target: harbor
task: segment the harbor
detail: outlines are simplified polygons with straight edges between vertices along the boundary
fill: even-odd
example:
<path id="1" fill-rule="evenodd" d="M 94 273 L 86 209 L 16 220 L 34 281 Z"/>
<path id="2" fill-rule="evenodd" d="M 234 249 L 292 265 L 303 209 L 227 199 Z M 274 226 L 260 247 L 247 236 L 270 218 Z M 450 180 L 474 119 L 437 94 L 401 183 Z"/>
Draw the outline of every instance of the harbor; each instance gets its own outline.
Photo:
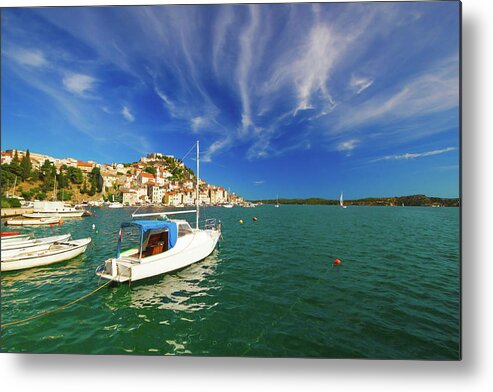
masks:
<path id="1" fill-rule="evenodd" d="M 450 359 L 459 355 L 458 307 L 459 255 L 458 230 L 459 208 L 417 208 L 316 206 L 264 205 L 254 209 L 210 207 L 201 211 L 201 221 L 213 217 L 221 220 L 224 239 L 210 256 L 181 270 L 128 284 L 106 287 L 73 306 L 33 321 L 2 329 L 3 349 L 7 351 L 51 352 L 107 354 L 276 356 L 410 358 L 414 357 Z M 92 244 L 84 254 L 66 262 L 2 274 L 2 323 L 21 319 L 62 306 L 94 290 L 101 285 L 94 271 L 105 260 L 116 256 L 120 222 L 132 221 L 133 208 L 114 209 L 93 207 L 91 217 L 66 220 L 62 226 L 35 228 L 38 237 L 71 233 L 73 238 L 92 237 Z M 139 212 L 156 213 L 162 209 L 148 208 Z M 341 261 L 340 265 L 332 266 L 335 258 Z M 27 334 L 33 341 L 24 339 Z"/>

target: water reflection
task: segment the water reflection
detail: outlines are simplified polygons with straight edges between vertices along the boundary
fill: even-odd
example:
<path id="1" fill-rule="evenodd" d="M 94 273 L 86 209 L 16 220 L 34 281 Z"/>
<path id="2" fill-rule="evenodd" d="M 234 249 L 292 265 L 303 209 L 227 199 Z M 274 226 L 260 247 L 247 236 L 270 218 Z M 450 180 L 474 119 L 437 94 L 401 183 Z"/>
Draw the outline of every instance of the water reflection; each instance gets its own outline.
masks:
<path id="1" fill-rule="evenodd" d="M 53 284 L 60 281 L 60 277 L 73 279 L 75 275 L 80 273 L 80 271 L 88 261 L 88 257 L 84 254 L 73 259 L 53 265 L 43 266 L 5 273 L 2 273 L 2 284 L 3 296 L 11 290 L 16 291 L 15 284 L 29 284 L 36 287 L 42 286 L 48 284 Z M 22 290 L 26 290 L 25 286 Z"/>
<path id="2" fill-rule="evenodd" d="M 130 307 L 141 309 L 149 307 L 160 309 L 189 312 L 193 312 L 214 307 L 217 303 L 211 303 L 207 301 L 206 297 L 210 296 L 209 291 L 218 288 L 211 277 L 216 269 L 217 265 L 220 260 L 218 256 L 218 252 L 214 251 L 211 255 L 202 261 L 185 268 L 175 273 L 163 276 L 160 281 L 153 284 L 141 284 L 133 286 L 129 292 L 130 298 Z"/>

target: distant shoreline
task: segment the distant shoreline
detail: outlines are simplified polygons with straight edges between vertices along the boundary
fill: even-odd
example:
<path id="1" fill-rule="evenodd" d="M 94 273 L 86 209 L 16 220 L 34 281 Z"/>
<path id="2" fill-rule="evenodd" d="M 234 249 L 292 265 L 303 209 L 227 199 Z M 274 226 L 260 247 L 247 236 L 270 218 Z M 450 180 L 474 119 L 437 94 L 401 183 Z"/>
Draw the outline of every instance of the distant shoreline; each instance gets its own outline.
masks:
<path id="1" fill-rule="evenodd" d="M 460 198 L 445 198 L 431 197 L 424 195 L 411 195 L 409 196 L 383 197 L 379 198 L 366 198 L 351 200 L 344 200 L 344 205 L 349 206 L 353 205 L 358 206 L 417 206 L 440 207 L 460 207 Z M 304 205 L 339 205 L 339 200 L 319 198 L 289 199 L 283 199 L 281 198 L 278 200 L 279 204 Z M 275 204 L 277 200 L 275 199 L 270 199 L 266 200 L 249 200 L 254 203 Z"/>

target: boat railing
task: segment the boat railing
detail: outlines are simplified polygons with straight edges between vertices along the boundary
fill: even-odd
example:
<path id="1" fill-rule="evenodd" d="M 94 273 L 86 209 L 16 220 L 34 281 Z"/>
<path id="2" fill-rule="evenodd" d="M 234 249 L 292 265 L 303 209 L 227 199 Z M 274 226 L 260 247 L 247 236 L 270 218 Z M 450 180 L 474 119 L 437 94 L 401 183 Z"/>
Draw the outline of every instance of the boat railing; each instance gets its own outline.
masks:
<path id="1" fill-rule="evenodd" d="M 211 219 L 206 219 L 202 222 L 204 222 L 204 229 L 207 230 L 218 230 L 220 226 L 221 222 L 220 220 L 213 218 Z"/>

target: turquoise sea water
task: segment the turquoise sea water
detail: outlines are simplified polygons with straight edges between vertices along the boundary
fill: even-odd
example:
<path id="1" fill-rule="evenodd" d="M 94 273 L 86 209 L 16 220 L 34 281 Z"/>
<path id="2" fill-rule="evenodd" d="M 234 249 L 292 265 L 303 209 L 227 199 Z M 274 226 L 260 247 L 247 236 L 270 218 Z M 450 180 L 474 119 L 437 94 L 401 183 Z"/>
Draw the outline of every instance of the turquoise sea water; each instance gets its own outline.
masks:
<path id="1" fill-rule="evenodd" d="M 280 206 L 265 205 L 254 209 L 213 207 L 202 210 L 202 218 L 216 217 L 222 220 L 224 239 L 214 253 L 207 259 L 174 273 L 127 285 L 107 287 L 71 307 L 38 319 L 2 330 L 2 350 L 8 352 L 177 355 L 421 359 L 458 359 L 460 354 L 460 314 L 459 208 L 395 207 L 350 207 L 344 210 L 333 206 Z M 25 229 L 39 236 L 70 232 L 74 238 L 92 236 L 94 245 L 83 255 L 70 261 L 45 267 L 2 274 L 2 324 L 61 306 L 95 289 L 99 282 L 93 270 L 106 259 L 115 254 L 119 223 L 129 219 L 133 209 L 119 209 L 93 209 L 98 216 L 66 221 L 64 225 L 51 228 Z M 331 267 L 334 257 L 342 261 L 341 266 Z"/>

